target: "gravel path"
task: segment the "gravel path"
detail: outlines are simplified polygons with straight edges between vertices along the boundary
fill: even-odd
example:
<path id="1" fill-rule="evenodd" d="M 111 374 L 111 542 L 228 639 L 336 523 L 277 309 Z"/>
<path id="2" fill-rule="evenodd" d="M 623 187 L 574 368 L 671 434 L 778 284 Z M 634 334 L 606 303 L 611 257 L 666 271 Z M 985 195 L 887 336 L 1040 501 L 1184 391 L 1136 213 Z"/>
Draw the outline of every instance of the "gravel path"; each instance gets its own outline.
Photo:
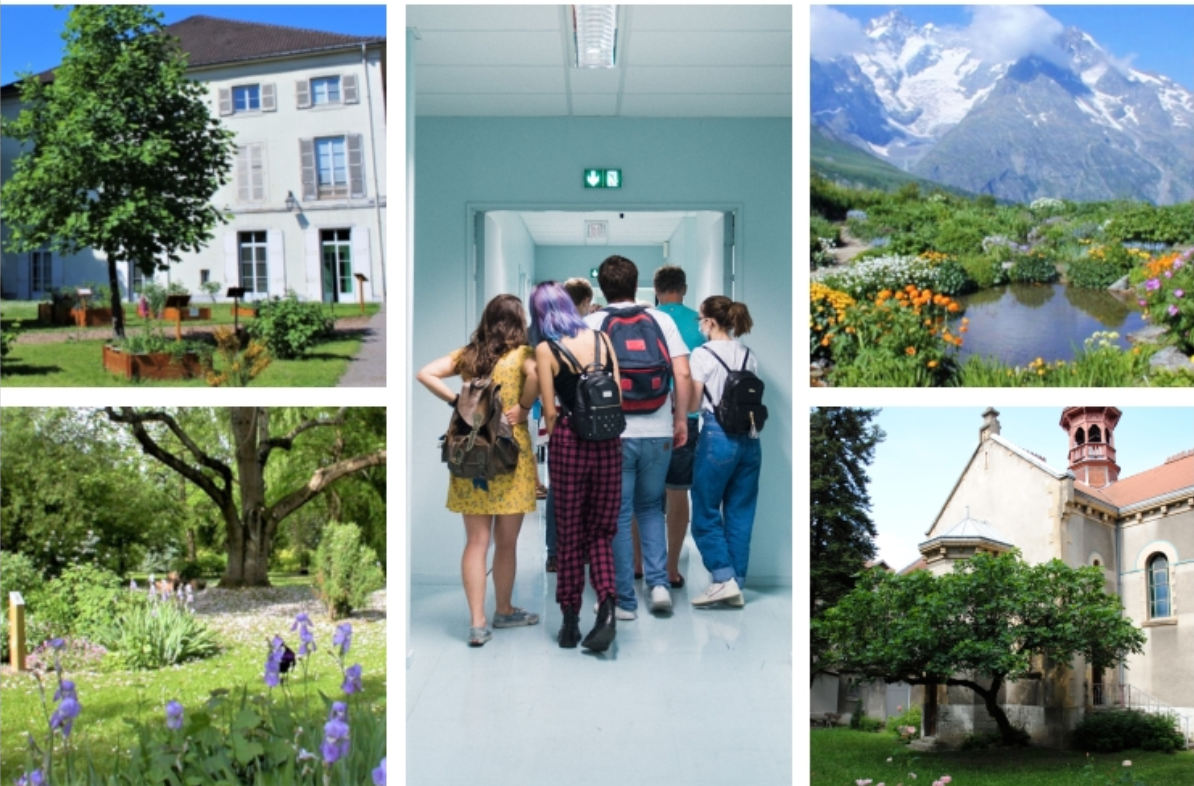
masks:
<path id="1" fill-rule="evenodd" d="M 363 342 L 360 352 L 350 360 L 348 369 L 338 383 L 338 387 L 386 387 L 386 317 L 384 303 L 377 314 L 372 317 L 364 327 Z"/>
<path id="2" fill-rule="evenodd" d="M 40 344 L 63 343 L 77 339 L 83 341 L 111 338 L 112 332 L 111 327 L 101 327 L 76 330 L 65 329 L 52 331 L 27 332 L 19 334 L 16 344 Z M 336 332 L 358 331 L 367 330 L 370 325 L 370 316 L 354 316 L 335 319 L 335 328 Z M 181 333 L 187 338 L 210 339 L 216 326 L 209 325 L 201 326 L 184 326 Z M 174 324 L 162 322 L 162 329 L 171 337 L 174 333 Z M 140 324 L 126 323 L 127 332 L 131 334 L 140 329 Z"/>
<path id="3" fill-rule="evenodd" d="M 834 265 L 817 269 L 811 272 L 811 280 L 816 281 L 830 274 L 840 271 L 843 267 L 848 266 L 855 256 L 870 248 L 869 244 L 857 239 L 850 235 L 846 226 L 842 225 L 840 229 L 841 237 L 844 245 L 835 249 L 831 252 L 836 261 Z"/>

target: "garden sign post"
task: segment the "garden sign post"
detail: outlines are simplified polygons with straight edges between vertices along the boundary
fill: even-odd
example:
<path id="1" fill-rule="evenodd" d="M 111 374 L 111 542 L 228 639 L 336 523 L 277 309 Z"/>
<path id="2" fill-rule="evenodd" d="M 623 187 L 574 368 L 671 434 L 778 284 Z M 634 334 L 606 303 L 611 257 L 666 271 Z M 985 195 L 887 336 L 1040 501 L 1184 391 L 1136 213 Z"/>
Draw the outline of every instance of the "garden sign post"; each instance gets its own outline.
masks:
<path id="1" fill-rule="evenodd" d="M 25 603 L 22 595 L 18 592 L 10 592 L 9 598 L 10 604 L 10 640 L 9 644 L 10 654 L 10 664 L 14 671 L 24 671 L 26 658 Z"/>

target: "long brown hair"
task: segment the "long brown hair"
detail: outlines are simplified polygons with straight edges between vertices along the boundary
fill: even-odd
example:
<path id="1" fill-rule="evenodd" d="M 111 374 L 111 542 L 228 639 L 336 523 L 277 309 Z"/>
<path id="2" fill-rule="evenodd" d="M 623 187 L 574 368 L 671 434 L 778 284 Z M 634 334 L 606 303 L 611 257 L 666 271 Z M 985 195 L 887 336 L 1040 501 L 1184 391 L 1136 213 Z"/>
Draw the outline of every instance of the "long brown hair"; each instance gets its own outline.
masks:
<path id="1" fill-rule="evenodd" d="M 457 364 L 457 371 L 466 377 L 473 378 L 488 376 L 502 356 L 514 349 L 528 344 L 528 336 L 522 303 L 518 297 L 507 293 L 495 297 L 485 306 L 479 326 L 472 336 Z"/>
<path id="2" fill-rule="evenodd" d="M 750 332 L 753 325 L 753 321 L 745 304 L 733 301 L 729 298 L 721 295 L 706 298 L 701 304 L 700 311 L 701 316 L 713 319 L 719 327 L 732 333 L 736 338 Z"/>

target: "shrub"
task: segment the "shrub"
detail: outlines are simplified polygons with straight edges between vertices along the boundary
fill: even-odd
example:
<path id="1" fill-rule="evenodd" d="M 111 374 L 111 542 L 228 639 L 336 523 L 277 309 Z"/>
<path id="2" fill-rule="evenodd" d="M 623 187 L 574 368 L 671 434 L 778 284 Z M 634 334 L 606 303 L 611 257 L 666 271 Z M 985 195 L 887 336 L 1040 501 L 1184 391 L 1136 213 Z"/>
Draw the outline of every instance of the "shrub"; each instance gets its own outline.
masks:
<path id="1" fill-rule="evenodd" d="M 40 618 L 47 624 L 55 636 L 74 634 L 92 639 L 107 628 L 113 615 L 127 598 L 122 591 L 122 581 L 115 573 L 91 564 L 82 563 L 68 567 L 61 575 L 45 584 L 35 595 L 31 604 Z"/>
<path id="2" fill-rule="evenodd" d="M 1071 262 L 1067 269 L 1067 279 L 1070 284 L 1078 287 L 1104 289 L 1119 280 L 1126 272 L 1116 262 L 1087 255 L 1078 258 Z"/>
<path id="3" fill-rule="evenodd" d="M 858 709 L 852 714 L 850 722 L 850 728 L 855 730 L 867 732 L 878 732 L 884 729 L 884 723 L 881 719 L 868 717 L 860 702 Z"/>
<path id="4" fill-rule="evenodd" d="M 125 611 L 98 636 L 98 640 L 106 647 L 117 652 L 125 667 L 130 670 L 152 670 L 212 656 L 220 650 L 214 633 L 179 603 L 168 601 L 152 601 L 145 597 L 138 596 L 125 604 Z"/>
<path id="5" fill-rule="evenodd" d="M 1072 745 L 1079 750 L 1109 753 L 1132 749 L 1170 753 L 1184 747 L 1184 740 L 1175 727 L 1174 716 L 1145 713 L 1132 710 L 1117 710 L 1086 714 L 1075 728 L 1072 737 Z"/>
<path id="6" fill-rule="evenodd" d="M 317 592 L 334 620 L 349 615 L 353 609 L 365 606 L 371 593 L 385 586 L 385 581 L 374 550 L 362 544 L 360 528 L 350 523 L 341 524 L 332 522 L 325 528 L 315 559 Z"/>
<path id="7" fill-rule="evenodd" d="M 262 341 L 274 357 L 282 359 L 295 358 L 316 344 L 331 337 L 335 321 L 325 314 L 321 304 L 301 301 L 293 291 L 288 291 L 285 298 L 275 298 L 258 303 L 257 317 L 248 324 L 247 329 L 251 336 Z"/>
<path id="8" fill-rule="evenodd" d="M 1056 265 L 1042 254 L 1038 253 L 1032 253 L 1018 257 L 1009 271 L 1009 277 L 1013 282 L 1022 283 L 1048 283 L 1057 280 L 1058 276 Z"/>
<path id="9" fill-rule="evenodd" d="M 965 387 L 1126 387 L 1141 384 L 1149 370 L 1150 351 L 1135 347 L 1127 351 L 1121 349 L 1114 343 L 1120 334 L 1112 332 L 1096 332 L 1086 340 L 1072 361 L 1058 360 L 1050 363 L 1039 357 L 1024 367 L 1013 367 L 994 358 L 969 357 L 959 370 L 958 382 Z"/>
<path id="10" fill-rule="evenodd" d="M 21 322 L 18 319 L 0 329 L 0 357 L 6 357 L 10 352 L 22 330 Z"/>
<path id="11" fill-rule="evenodd" d="M 951 258 L 940 263 L 937 267 L 937 291 L 952 297 L 968 293 L 977 288 L 975 282 L 958 260 Z"/>
<path id="12" fill-rule="evenodd" d="M 1188 250 L 1182 254 L 1169 254 L 1145 265 L 1146 275 L 1151 276 L 1144 281 L 1141 303 L 1146 309 L 1146 317 L 1150 322 L 1167 327 L 1174 343 L 1185 355 L 1194 354 L 1194 252 Z"/>
<path id="13" fill-rule="evenodd" d="M 1004 284 L 1008 281 L 1007 273 L 999 262 L 992 258 L 984 255 L 967 255 L 959 258 L 959 263 L 978 289 L 985 289 Z"/>
<path id="14" fill-rule="evenodd" d="M 922 719 L 922 714 L 920 706 L 912 705 L 901 713 L 887 718 L 887 731 L 896 731 L 902 728 L 912 727 L 915 731 L 910 735 L 908 735 L 908 739 L 914 739 L 919 738 Z"/>
<path id="15" fill-rule="evenodd" d="M 938 289 L 937 269 L 926 260 L 918 257 L 893 255 L 889 254 L 857 262 L 846 271 L 829 275 L 823 279 L 823 283 L 831 288 L 847 293 L 856 300 L 869 299 L 884 290 L 894 291 L 912 285 L 919 289 Z"/>

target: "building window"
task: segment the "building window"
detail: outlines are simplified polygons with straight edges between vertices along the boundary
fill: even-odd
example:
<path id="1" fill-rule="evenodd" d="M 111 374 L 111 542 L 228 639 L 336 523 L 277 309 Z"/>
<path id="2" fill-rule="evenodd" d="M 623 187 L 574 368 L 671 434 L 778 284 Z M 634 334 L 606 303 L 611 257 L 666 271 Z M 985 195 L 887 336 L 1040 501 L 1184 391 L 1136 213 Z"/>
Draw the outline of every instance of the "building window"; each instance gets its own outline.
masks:
<path id="1" fill-rule="evenodd" d="M 354 281 L 351 254 L 351 229 L 336 229 L 321 231 L 323 279 L 325 301 L 331 294 L 331 300 L 339 302 L 341 295 L 352 296 Z"/>
<path id="2" fill-rule="evenodd" d="M 240 285 L 245 291 L 246 295 L 250 293 L 264 295 L 268 294 L 267 245 L 267 232 L 239 232 L 240 262 Z"/>
<path id="3" fill-rule="evenodd" d="M 348 174 L 345 137 L 315 139 L 318 190 L 320 198 L 324 198 L 348 195 Z"/>
<path id="4" fill-rule="evenodd" d="M 340 77 L 333 77 L 315 78 L 310 80 L 312 105 L 341 104 Z"/>
<path id="5" fill-rule="evenodd" d="M 32 251 L 30 257 L 30 279 L 32 292 L 48 292 L 51 288 L 52 265 L 51 252 L 47 251 Z"/>
<path id="6" fill-rule="evenodd" d="M 233 92 L 234 112 L 258 111 L 261 109 L 260 96 L 260 86 L 255 84 L 242 86 L 233 87 Z"/>
<path id="7" fill-rule="evenodd" d="M 1148 561 L 1148 587 L 1149 619 L 1164 618 L 1171 616 L 1171 600 L 1168 563 L 1167 558 L 1161 554 L 1156 554 Z"/>
<path id="8" fill-rule="evenodd" d="M 130 263 L 131 273 L 131 281 L 132 291 L 139 294 L 143 286 L 146 282 L 146 278 L 136 263 Z"/>
<path id="9" fill-rule="evenodd" d="M 200 269 L 200 285 L 208 284 L 210 280 L 210 270 L 206 269 Z"/>

